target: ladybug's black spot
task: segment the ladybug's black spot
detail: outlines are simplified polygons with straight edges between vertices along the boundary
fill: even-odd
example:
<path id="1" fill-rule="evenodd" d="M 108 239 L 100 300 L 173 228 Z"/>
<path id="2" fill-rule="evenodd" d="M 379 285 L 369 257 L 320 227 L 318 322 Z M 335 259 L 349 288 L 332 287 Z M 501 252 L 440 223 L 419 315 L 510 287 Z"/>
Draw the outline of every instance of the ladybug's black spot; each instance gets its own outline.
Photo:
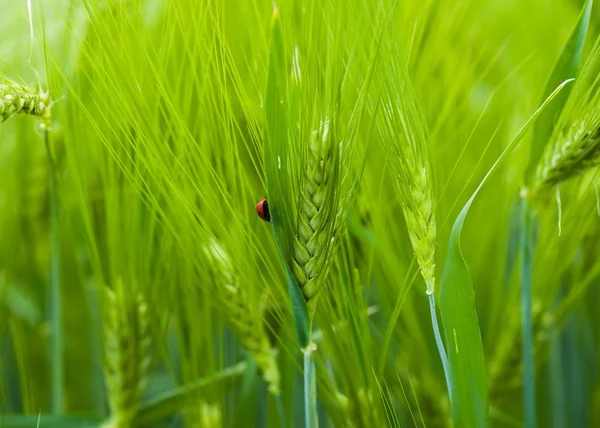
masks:
<path id="1" fill-rule="evenodd" d="M 262 202 L 263 212 L 263 219 L 268 222 L 270 222 L 270 214 L 268 202 L 266 200 Z"/>

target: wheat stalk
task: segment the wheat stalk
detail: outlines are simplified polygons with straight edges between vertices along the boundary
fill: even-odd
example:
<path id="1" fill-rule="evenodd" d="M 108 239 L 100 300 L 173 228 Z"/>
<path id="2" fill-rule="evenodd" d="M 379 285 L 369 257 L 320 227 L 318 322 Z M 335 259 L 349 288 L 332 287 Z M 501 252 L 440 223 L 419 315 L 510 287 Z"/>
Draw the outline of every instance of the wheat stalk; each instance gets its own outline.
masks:
<path id="1" fill-rule="evenodd" d="M 256 361 L 268 386 L 270 392 L 276 395 L 280 394 L 280 374 L 276 361 L 274 351 L 271 346 L 259 308 L 255 305 L 245 289 L 239 282 L 234 274 L 233 266 L 227 254 L 217 241 L 213 239 L 205 248 L 205 252 L 210 262 L 218 303 L 218 308 L 240 342 L 250 353 Z"/>
<path id="2" fill-rule="evenodd" d="M 20 114 L 31 115 L 43 117 L 48 117 L 50 108 L 50 98 L 48 93 L 35 88 L 30 87 L 9 81 L 9 80 L 0 78 L 0 123 L 15 115 Z"/>
<path id="3" fill-rule="evenodd" d="M 336 204 L 327 203 L 327 198 L 333 198 L 336 184 L 334 179 L 338 166 L 333 140 L 329 137 L 329 121 L 325 120 L 320 123 L 318 130 L 313 133 L 309 144 L 303 179 L 292 263 L 292 272 L 301 290 L 307 305 L 308 313 L 313 315 L 317 294 L 322 288 L 330 244 L 330 231 L 335 228 L 336 214 L 332 209 Z"/>
<path id="4" fill-rule="evenodd" d="M 149 367 L 150 363 L 150 339 L 148 307 L 141 294 L 133 294 L 127 295 L 120 279 L 114 291 L 106 289 L 106 295 L 107 299 L 104 312 L 105 332 L 105 372 L 111 415 L 108 426 L 115 428 L 121 428 L 130 427 L 137 413 L 142 395 L 148 380 Z"/>

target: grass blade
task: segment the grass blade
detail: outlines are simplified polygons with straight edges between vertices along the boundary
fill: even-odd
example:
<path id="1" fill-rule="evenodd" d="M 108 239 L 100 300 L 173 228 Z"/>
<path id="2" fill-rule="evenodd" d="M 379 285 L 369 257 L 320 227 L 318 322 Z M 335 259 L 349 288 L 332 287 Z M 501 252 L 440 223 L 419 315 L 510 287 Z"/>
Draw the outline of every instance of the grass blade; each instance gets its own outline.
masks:
<path id="1" fill-rule="evenodd" d="M 455 427 L 487 427 L 488 403 L 486 373 L 484 354 L 478 319 L 474 304 L 475 296 L 472 281 L 460 247 L 460 237 L 466 216 L 475 198 L 487 180 L 499 164 L 522 138 L 549 103 L 573 78 L 564 82 L 551 94 L 522 127 L 489 170 L 458 215 L 452 228 L 441 283 L 440 302 L 439 306 L 442 318 L 449 366 L 446 376 Z"/>
<path id="2" fill-rule="evenodd" d="M 568 79 L 577 77 L 582 54 L 590 19 L 593 0 L 588 0 L 585 5 L 573 30 L 562 51 L 546 84 L 542 99 L 546 98 L 562 82 Z M 526 173 L 526 180 L 530 179 L 535 171 L 537 164 L 552 133 L 556 122 L 570 94 L 571 87 L 568 87 L 557 96 L 553 103 L 548 106 L 535 123 L 529 162 Z"/>

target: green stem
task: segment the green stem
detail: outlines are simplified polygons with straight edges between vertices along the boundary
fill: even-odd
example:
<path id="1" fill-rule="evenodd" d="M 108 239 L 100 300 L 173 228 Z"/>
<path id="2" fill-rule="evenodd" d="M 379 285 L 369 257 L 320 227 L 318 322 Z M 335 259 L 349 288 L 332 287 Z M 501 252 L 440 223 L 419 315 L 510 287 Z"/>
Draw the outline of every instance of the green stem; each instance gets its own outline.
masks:
<path id="1" fill-rule="evenodd" d="M 298 341 L 304 356 L 304 369 L 303 373 L 304 385 L 304 411 L 305 427 L 310 428 L 314 428 L 318 427 L 316 384 L 316 370 L 314 358 L 314 353 L 317 347 L 312 340 L 312 320 L 308 313 L 305 300 L 299 287 L 293 277 L 288 270 L 288 284 L 295 322 Z"/>
<path id="2" fill-rule="evenodd" d="M 446 383 L 448 388 L 449 396 L 452 392 L 450 380 L 450 372 L 448 360 L 447 356 L 441 336 L 440 331 L 435 305 L 435 299 L 433 294 L 429 294 L 430 313 L 432 322 L 432 326 L 435 340 L 441 360 L 445 376 Z"/>
<path id="3" fill-rule="evenodd" d="M 50 148 L 49 136 L 49 132 L 46 126 L 44 130 L 44 138 L 50 169 L 49 197 L 50 201 L 50 270 L 49 285 L 50 289 L 51 337 L 51 358 L 52 370 L 51 374 L 52 386 L 52 412 L 55 414 L 61 414 L 63 410 L 64 378 L 63 343 L 62 308 L 60 278 L 60 270 L 58 224 L 58 211 L 56 199 L 56 171 L 54 162 Z"/>
<path id="4" fill-rule="evenodd" d="M 316 384 L 316 369 L 314 357 L 314 351 L 316 350 L 316 346 L 312 342 L 307 348 L 303 349 L 304 359 L 304 398 L 305 420 L 305 428 L 314 428 L 318 427 L 317 403 Z"/>
<path id="5" fill-rule="evenodd" d="M 525 428 L 536 428 L 536 409 L 535 386 L 532 311 L 532 262 L 531 258 L 532 254 L 531 241 L 531 219 L 529 207 L 527 201 L 523 200 L 522 204 L 521 217 L 520 256 L 521 260 L 521 288 L 520 292 L 521 302 L 521 320 L 523 375 L 523 399 L 525 418 Z"/>

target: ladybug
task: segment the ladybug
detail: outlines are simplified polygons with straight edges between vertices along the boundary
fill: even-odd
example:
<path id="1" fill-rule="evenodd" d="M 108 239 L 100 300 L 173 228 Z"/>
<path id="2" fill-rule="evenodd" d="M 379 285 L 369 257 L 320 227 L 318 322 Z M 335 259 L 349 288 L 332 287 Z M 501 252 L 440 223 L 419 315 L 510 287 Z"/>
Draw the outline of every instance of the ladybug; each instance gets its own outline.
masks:
<path id="1" fill-rule="evenodd" d="M 270 214 L 268 202 L 266 199 L 262 199 L 257 203 L 256 207 L 256 211 L 259 217 L 265 221 L 270 222 Z"/>

